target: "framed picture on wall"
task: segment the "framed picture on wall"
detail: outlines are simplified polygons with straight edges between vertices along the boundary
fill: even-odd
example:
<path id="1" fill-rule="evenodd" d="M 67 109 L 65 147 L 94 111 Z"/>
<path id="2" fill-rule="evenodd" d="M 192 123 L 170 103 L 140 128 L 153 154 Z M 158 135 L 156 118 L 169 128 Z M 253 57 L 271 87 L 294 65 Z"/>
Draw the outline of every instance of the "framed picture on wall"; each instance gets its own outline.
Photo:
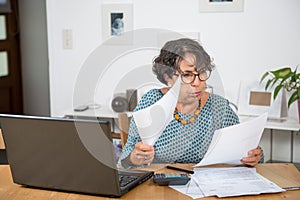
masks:
<path id="1" fill-rule="evenodd" d="M 242 12 L 244 8 L 244 0 L 199 0 L 199 8 L 200 12 Z"/>
<path id="2" fill-rule="evenodd" d="M 128 38 L 126 37 L 125 32 L 133 30 L 133 5 L 131 4 L 102 4 L 102 41 L 104 42 L 109 39 L 113 39 L 107 42 L 120 43 L 126 43 Z"/>

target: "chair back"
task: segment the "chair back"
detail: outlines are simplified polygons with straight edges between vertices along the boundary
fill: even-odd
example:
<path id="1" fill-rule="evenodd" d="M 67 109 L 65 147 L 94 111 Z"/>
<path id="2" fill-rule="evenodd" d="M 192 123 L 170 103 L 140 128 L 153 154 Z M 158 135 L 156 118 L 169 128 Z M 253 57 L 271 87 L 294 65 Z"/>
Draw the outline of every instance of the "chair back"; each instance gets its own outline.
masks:
<path id="1" fill-rule="evenodd" d="M 125 146 L 128 136 L 130 120 L 130 117 L 128 117 L 127 113 L 118 113 L 118 118 L 120 133 L 122 148 Z"/>
<path id="2" fill-rule="evenodd" d="M 4 141 L 2 135 L 1 128 L 0 130 L 0 165 L 3 164 L 8 164 L 7 158 L 6 155 L 6 151 Z"/>

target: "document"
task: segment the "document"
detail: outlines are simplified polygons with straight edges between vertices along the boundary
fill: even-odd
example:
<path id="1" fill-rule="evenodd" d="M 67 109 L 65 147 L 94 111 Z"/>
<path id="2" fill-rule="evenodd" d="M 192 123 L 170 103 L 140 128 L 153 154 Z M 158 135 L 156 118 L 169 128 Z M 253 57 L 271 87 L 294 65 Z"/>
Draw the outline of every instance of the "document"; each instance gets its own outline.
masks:
<path id="1" fill-rule="evenodd" d="M 193 177 L 199 186 L 204 196 L 210 196 L 227 197 L 231 196 L 252 195 L 260 194 L 265 193 L 274 193 L 281 192 L 285 191 L 274 183 L 266 179 L 257 173 L 255 168 L 239 167 L 233 167 L 231 168 L 200 168 L 196 169 L 194 177 Z"/>
<path id="2" fill-rule="evenodd" d="M 224 197 L 236 196 L 251 195 L 255 195 L 265 193 L 276 193 L 286 191 L 274 183 L 265 178 L 256 172 L 256 168 L 238 167 L 230 167 L 226 168 L 195 168 L 195 173 L 191 175 L 191 181 L 184 186 L 169 186 L 172 188 L 180 192 L 193 198 L 198 198 L 211 196 Z"/>
<path id="3" fill-rule="evenodd" d="M 134 119 L 140 136 L 144 144 L 153 145 L 157 140 L 167 125 L 173 118 L 173 113 L 176 106 L 179 94 L 181 81 L 179 77 L 173 86 L 161 99 L 154 104 L 146 108 L 132 113 Z"/>
<path id="4" fill-rule="evenodd" d="M 185 185 L 172 185 L 168 186 L 179 192 L 191 197 L 191 198 L 196 199 L 205 197 L 205 196 L 202 192 L 197 183 L 195 180 L 196 179 L 192 179 Z"/>
<path id="5" fill-rule="evenodd" d="M 235 125 L 221 129 L 215 131 L 215 132 L 210 145 L 206 153 L 203 158 L 196 166 L 201 166 L 221 163 L 232 164 L 243 164 L 239 161 L 244 157 L 247 157 L 249 150 L 254 149 L 258 146 L 260 140 L 266 123 L 268 114 L 265 113 L 260 116 L 254 119 Z"/>

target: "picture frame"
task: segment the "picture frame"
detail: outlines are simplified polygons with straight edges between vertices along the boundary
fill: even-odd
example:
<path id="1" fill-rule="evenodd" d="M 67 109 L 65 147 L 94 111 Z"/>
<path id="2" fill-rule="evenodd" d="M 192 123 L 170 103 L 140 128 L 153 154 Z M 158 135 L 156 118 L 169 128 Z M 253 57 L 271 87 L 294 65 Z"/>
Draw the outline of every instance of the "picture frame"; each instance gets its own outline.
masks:
<path id="1" fill-rule="evenodd" d="M 273 119 L 279 119 L 287 116 L 287 107 L 285 99 L 286 99 L 285 93 L 279 92 L 277 97 L 274 101 L 273 96 L 274 91 L 270 90 L 265 90 L 264 86 L 257 81 L 241 81 L 239 86 L 238 105 L 238 114 L 241 115 L 254 116 L 258 116 L 268 111 L 268 118 Z"/>
<path id="2" fill-rule="evenodd" d="M 199 0 L 199 11 L 202 12 L 243 12 L 244 8 L 244 0 Z"/>
<path id="3" fill-rule="evenodd" d="M 102 41 L 104 42 L 112 38 L 116 38 L 107 42 L 111 43 L 127 43 L 128 41 L 128 37 L 123 33 L 134 30 L 133 29 L 133 5 L 131 4 L 102 4 Z"/>

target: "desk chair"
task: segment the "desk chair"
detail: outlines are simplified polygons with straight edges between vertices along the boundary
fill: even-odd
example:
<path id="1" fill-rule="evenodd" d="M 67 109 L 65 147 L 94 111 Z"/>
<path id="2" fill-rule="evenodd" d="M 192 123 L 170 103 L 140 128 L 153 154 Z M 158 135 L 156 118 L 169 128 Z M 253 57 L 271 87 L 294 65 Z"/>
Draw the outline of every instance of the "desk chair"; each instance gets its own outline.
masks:
<path id="1" fill-rule="evenodd" d="M 6 152 L 4 142 L 2 135 L 1 128 L 0 130 L 0 165 L 3 164 L 8 164 L 7 158 L 6 156 Z"/>
<path id="2" fill-rule="evenodd" d="M 122 148 L 125 146 L 128 136 L 129 127 L 130 121 L 130 117 L 128 117 L 127 113 L 118 113 L 118 118 L 120 133 Z"/>
<path id="3" fill-rule="evenodd" d="M 233 102 L 229 102 L 230 107 L 231 107 L 236 114 L 238 113 L 238 106 L 234 103 Z"/>

